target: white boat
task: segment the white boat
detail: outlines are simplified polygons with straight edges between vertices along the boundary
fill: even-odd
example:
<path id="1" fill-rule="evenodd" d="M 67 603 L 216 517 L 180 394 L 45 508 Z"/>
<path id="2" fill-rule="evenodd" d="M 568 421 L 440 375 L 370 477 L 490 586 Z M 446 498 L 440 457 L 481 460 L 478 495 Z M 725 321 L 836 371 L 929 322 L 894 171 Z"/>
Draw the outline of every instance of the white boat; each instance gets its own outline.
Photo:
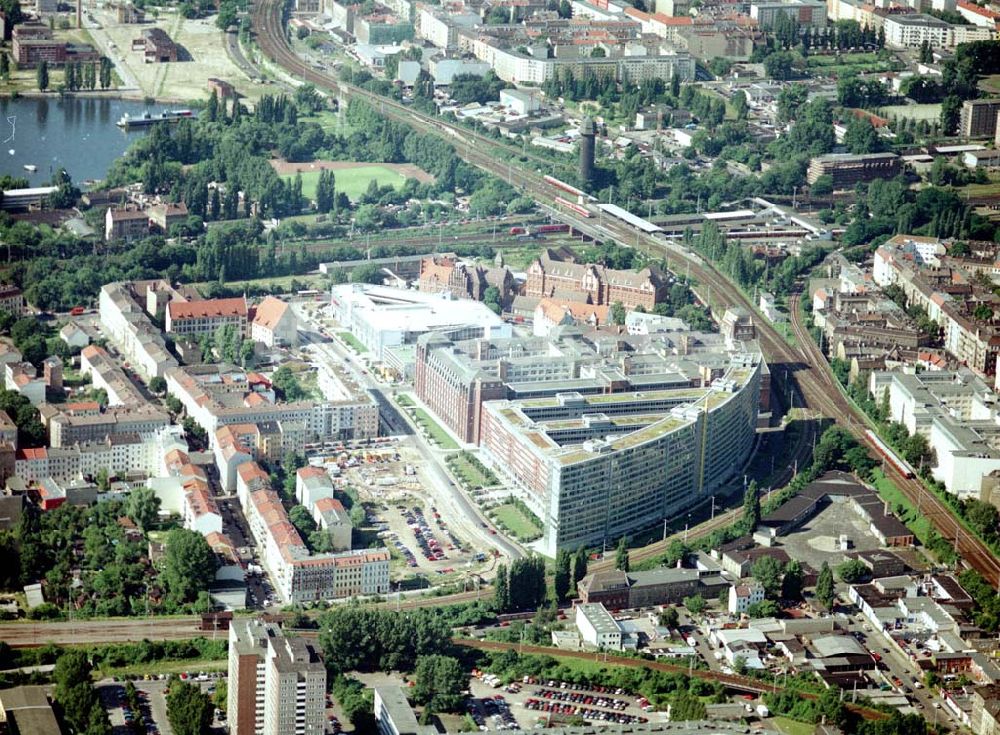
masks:
<path id="1" fill-rule="evenodd" d="M 37 170 L 37 166 L 32 164 L 26 164 L 22 167 L 27 171 L 30 172 L 34 172 Z"/>

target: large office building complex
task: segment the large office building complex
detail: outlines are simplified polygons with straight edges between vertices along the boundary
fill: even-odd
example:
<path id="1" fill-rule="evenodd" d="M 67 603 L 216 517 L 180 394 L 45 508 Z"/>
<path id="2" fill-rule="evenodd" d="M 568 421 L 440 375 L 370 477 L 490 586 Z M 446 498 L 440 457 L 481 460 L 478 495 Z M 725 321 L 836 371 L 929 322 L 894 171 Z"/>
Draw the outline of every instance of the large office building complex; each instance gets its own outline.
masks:
<path id="1" fill-rule="evenodd" d="M 313 643 L 297 637 L 286 637 L 276 624 L 250 619 L 232 621 L 229 634 L 228 675 L 228 697 L 229 731 L 235 735 L 320 735 L 324 734 L 326 670 Z"/>
<path id="2" fill-rule="evenodd" d="M 499 352 L 515 350 L 514 344 L 480 345 L 480 356 L 490 359 L 478 364 L 452 346 L 440 345 L 441 354 L 429 355 L 428 370 L 455 369 L 452 390 L 461 390 L 460 380 L 480 380 L 488 361 L 501 371 L 499 388 L 508 395 L 505 400 L 490 400 L 480 404 L 478 436 L 484 460 L 513 487 L 516 493 L 543 522 L 542 552 L 552 556 L 560 549 L 600 546 L 683 511 L 708 497 L 735 473 L 751 453 L 762 397 L 766 402 L 766 369 L 755 342 L 726 345 L 720 336 L 685 333 L 611 342 L 589 342 L 581 337 L 551 343 L 548 351 L 500 359 Z M 433 407 L 448 405 L 446 381 L 436 381 L 437 400 L 424 400 Z M 616 355 L 617 366 L 598 358 L 613 345 L 619 348 Z"/>

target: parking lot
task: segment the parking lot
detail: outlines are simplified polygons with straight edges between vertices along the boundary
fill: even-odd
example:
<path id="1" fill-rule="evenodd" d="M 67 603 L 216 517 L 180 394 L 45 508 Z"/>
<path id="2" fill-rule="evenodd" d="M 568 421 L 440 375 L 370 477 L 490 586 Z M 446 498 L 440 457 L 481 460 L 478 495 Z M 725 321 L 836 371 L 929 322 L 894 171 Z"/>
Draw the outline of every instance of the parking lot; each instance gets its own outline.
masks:
<path id="1" fill-rule="evenodd" d="M 126 700 L 124 681 L 105 680 L 97 683 L 96 688 L 102 703 L 109 715 L 111 724 L 116 735 L 125 735 L 131 732 L 128 725 L 133 722 L 142 722 L 145 726 L 144 732 L 150 735 L 172 735 L 173 732 L 167 717 L 165 693 L 167 684 L 166 675 L 161 678 L 153 678 L 149 680 L 134 680 L 140 704 L 138 710 L 131 708 Z M 192 672 L 180 675 L 188 680 L 198 684 L 205 692 L 211 695 L 215 692 L 218 680 L 224 678 L 223 672 L 210 672 L 200 673 Z M 226 729 L 225 715 L 217 710 L 211 726 L 211 733 L 223 733 Z"/>
<path id="2" fill-rule="evenodd" d="M 631 724 L 648 722 L 659 716 L 651 714 L 652 709 L 647 701 L 637 695 L 596 686 L 590 687 L 552 680 L 536 681 L 532 678 L 506 686 L 490 684 L 488 679 L 473 678 L 470 687 L 471 697 L 468 711 L 481 729 L 485 726 L 489 730 L 514 729 L 519 726 L 528 729 L 541 722 L 553 724 L 579 718 L 589 723 Z"/>

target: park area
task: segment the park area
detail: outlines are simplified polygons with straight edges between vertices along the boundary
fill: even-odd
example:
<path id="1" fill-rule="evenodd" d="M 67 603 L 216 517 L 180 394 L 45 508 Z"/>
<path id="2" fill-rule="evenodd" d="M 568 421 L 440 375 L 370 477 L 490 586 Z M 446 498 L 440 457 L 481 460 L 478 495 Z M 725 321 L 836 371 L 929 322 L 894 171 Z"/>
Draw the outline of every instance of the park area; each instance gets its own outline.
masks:
<path id="1" fill-rule="evenodd" d="M 352 201 L 357 201 L 367 190 L 372 180 L 376 181 L 380 187 L 387 186 L 398 188 L 402 186 L 408 178 L 414 178 L 423 183 L 430 183 L 434 178 L 413 164 L 371 163 L 336 161 L 290 162 L 282 160 L 272 160 L 271 163 L 279 175 L 286 179 L 291 179 L 297 174 L 301 174 L 303 195 L 309 199 L 314 199 L 321 170 L 328 170 L 334 173 L 336 191 L 345 193 Z"/>
<path id="2" fill-rule="evenodd" d="M 525 542 L 536 539 L 542 535 L 542 531 L 536 524 L 523 510 L 513 503 L 506 503 L 493 508 L 490 512 L 498 525 L 521 541 Z"/>
<path id="3" fill-rule="evenodd" d="M 498 484 L 498 480 L 489 469 L 485 467 L 471 455 L 465 452 L 449 457 L 448 463 L 449 467 L 469 489 L 477 489 Z"/>

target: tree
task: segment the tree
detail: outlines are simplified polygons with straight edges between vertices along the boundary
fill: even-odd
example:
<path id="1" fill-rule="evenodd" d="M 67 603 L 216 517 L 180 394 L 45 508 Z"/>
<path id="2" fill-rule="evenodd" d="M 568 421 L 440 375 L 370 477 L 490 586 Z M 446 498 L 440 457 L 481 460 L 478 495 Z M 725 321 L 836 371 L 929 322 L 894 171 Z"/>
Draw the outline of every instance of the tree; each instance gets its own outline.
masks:
<path id="1" fill-rule="evenodd" d="M 781 588 L 781 578 L 783 570 L 781 563 L 771 556 L 762 556 L 755 561 L 752 566 L 751 571 L 752 576 L 759 582 L 764 589 L 766 596 L 771 599 L 775 598 L 780 594 Z"/>
<path id="2" fill-rule="evenodd" d="M 571 558 L 569 552 L 562 548 L 557 554 L 555 566 L 554 591 L 557 602 L 563 602 L 568 596 L 571 585 Z"/>
<path id="3" fill-rule="evenodd" d="M 790 79 L 792 75 L 794 58 L 790 51 L 780 51 L 771 54 L 764 59 L 764 65 L 766 74 L 772 79 L 779 81 L 784 81 Z"/>
<path id="4" fill-rule="evenodd" d="M 166 380 L 161 376 L 155 376 L 150 379 L 148 386 L 151 392 L 160 395 L 166 392 L 167 388 Z"/>
<path id="5" fill-rule="evenodd" d="M 671 722 L 683 722 L 704 720 L 707 716 L 705 703 L 702 700 L 688 689 L 680 689 L 673 697 L 670 702 L 670 714 Z"/>
<path id="6" fill-rule="evenodd" d="M 0 78 L 7 79 L 9 76 L 9 58 L 5 52 L 4 54 L 0 54 Z"/>
<path id="7" fill-rule="evenodd" d="M 208 730 L 212 722 L 213 706 L 209 695 L 202 692 L 199 686 L 179 679 L 173 679 L 169 684 L 166 697 L 167 715 L 173 731 L 177 735 L 200 735 Z"/>
<path id="8" fill-rule="evenodd" d="M 743 519 L 745 528 L 748 533 L 753 533 L 757 528 L 760 523 L 761 517 L 761 511 L 759 489 L 756 481 L 754 480 L 749 483 L 744 495 L 743 510 Z"/>
<path id="9" fill-rule="evenodd" d="M 961 98 L 953 94 L 945 97 L 941 104 L 940 121 L 942 132 L 946 135 L 953 135 L 956 133 L 960 119 L 962 103 Z"/>
<path id="10" fill-rule="evenodd" d="M 212 697 L 213 705 L 225 713 L 228 709 L 228 693 L 227 680 L 223 678 L 216 681 L 216 690 Z"/>
<path id="11" fill-rule="evenodd" d="M 773 617 L 780 613 L 780 607 L 774 600 L 765 600 L 752 604 L 747 609 L 747 613 L 748 617 L 756 619 L 758 618 Z"/>
<path id="12" fill-rule="evenodd" d="M 612 324 L 621 325 L 625 324 L 626 314 L 626 310 L 624 306 L 621 302 L 616 302 L 610 306 L 609 315 Z"/>
<path id="13" fill-rule="evenodd" d="M 543 602 L 546 594 L 545 567 L 544 561 L 539 555 L 514 560 L 511 564 L 508 576 L 508 586 L 510 602 L 510 609 L 514 611 L 521 611 L 537 609 Z"/>
<path id="14" fill-rule="evenodd" d="M 659 624 L 670 629 L 675 629 L 679 622 L 679 614 L 676 608 L 672 606 L 668 606 L 663 609 L 659 616 Z"/>
<path id="15" fill-rule="evenodd" d="M 793 559 L 786 564 L 782 578 L 781 593 L 782 598 L 788 600 L 796 600 L 801 599 L 804 576 L 800 563 L 797 560 Z"/>
<path id="16" fill-rule="evenodd" d="M 623 536 L 619 541 L 616 549 L 615 568 L 628 573 L 630 565 L 628 547 L 626 538 Z"/>
<path id="17" fill-rule="evenodd" d="M 158 513 L 161 502 L 160 498 L 156 496 L 153 489 L 143 486 L 138 486 L 131 490 L 125 504 L 125 513 L 130 518 L 144 531 L 148 531 L 158 519 Z"/>
<path id="18" fill-rule="evenodd" d="M 882 140 L 871 123 L 867 118 L 852 117 L 847 125 L 844 137 L 844 144 L 852 154 L 863 154 L 880 152 L 885 148 Z"/>
<path id="19" fill-rule="evenodd" d="M 828 609 L 832 608 L 835 599 L 834 582 L 833 574 L 827 562 L 824 561 L 818 576 L 815 591 L 816 598 L 822 605 Z"/>
<path id="20" fill-rule="evenodd" d="M 431 712 L 455 712 L 461 710 L 464 700 L 462 692 L 467 686 L 468 676 L 457 659 L 449 656 L 437 655 L 418 657 L 415 674 L 416 681 L 413 691 L 415 701 L 423 705 Z"/>
<path id="21" fill-rule="evenodd" d="M 38 89 L 43 92 L 47 90 L 49 85 L 49 79 L 48 64 L 46 60 L 41 60 L 36 70 L 36 80 Z"/>
<path id="22" fill-rule="evenodd" d="M 837 568 L 837 575 L 843 582 L 851 584 L 861 582 L 869 576 L 869 570 L 859 559 L 851 559 L 840 564 Z"/>
<path id="23" fill-rule="evenodd" d="M 178 603 L 193 602 L 200 592 L 207 590 L 214 577 L 217 566 L 216 558 L 203 535 L 195 531 L 183 529 L 173 529 L 166 535 L 166 548 L 164 558 L 164 569 L 161 576 L 171 597 Z"/>
<path id="24" fill-rule="evenodd" d="M 572 8 L 571 3 L 567 0 L 560 0 L 558 8 L 558 14 L 559 18 L 567 19 L 572 17 Z"/>
<path id="25" fill-rule="evenodd" d="M 384 276 L 377 265 L 369 263 L 363 263 L 352 270 L 350 276 L 351 283 L 362 283 L 379 284 L 383 282 Z"/>
<path id="26" fill-rule="evenodd" d="M 574 586 L 578 588 L 580 581 L 587 575 L 588 561 L 588 556 L 585 548 L 581 547 L 575 552 L 573 567 L 573 576 Z"/>
<path id="27" fill-rule="evenodd" d="M 175 396 L 169 395 L 165 398 L 165 404 L 168 410 L 169 411 L 176 416 L 183 411 L 183 404 Z"/>
<path id="28" fill-rule="evenodd" d="M 495 580 L 494 595 L 494 606 L 498 614 L 503 614 L 510 610 L 511 606 L 509 587 L 509 583 L 506 565 L 500 564 L 497 569 Z"/>
<path id="29" fill-rule="evenodd" d="M 682 603 L 687 610 L 693 615 L 697 615 L 704 611 L 706 604 L 705 599 L 699 594 L 683 598 Z"/>

